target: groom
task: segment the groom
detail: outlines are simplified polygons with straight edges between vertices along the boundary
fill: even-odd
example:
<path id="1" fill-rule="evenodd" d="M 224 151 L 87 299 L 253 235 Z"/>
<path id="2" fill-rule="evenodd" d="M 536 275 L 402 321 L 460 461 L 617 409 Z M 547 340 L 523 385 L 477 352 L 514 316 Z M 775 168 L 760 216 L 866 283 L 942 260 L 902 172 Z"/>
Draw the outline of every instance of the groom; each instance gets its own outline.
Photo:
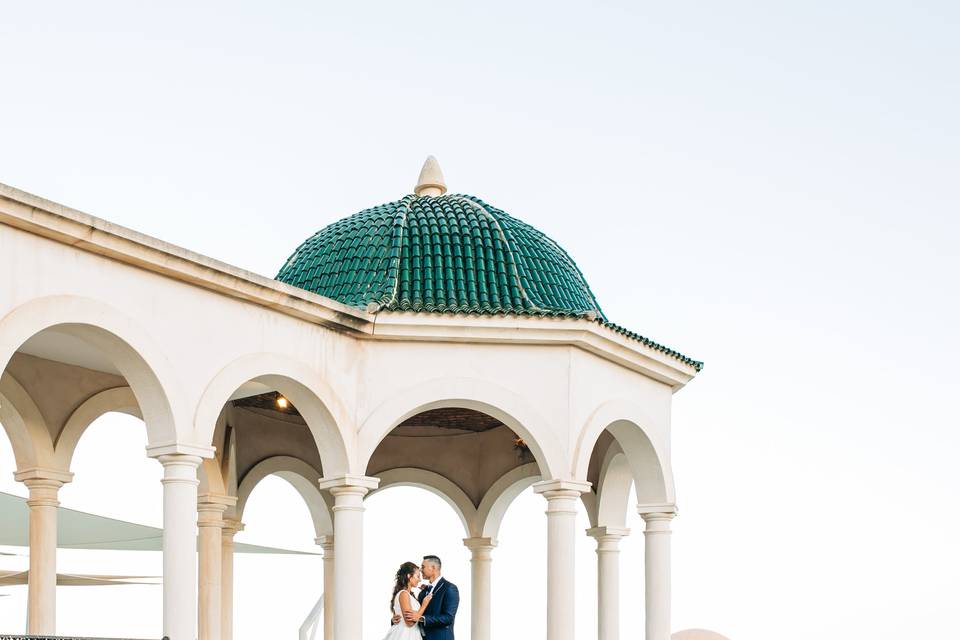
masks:
<path id="1" fill-rule="evenodd" d="M 418 599 L 421 603 L 428 594 L 432 594 L 433 598 L 419 620 L 419 625 L 425 640 L 454 640 L 454 624 L 460 598 L 458 589 L 456 585 L 442 577 L 441 573 L 442 565 L 439 557 L 432 555 L 424 556 L 421 568 L 421 573 L 424 579 L 429 580 L 430 584 L 421 590 Z M 409 611 L 403 615 L 408 623 L 416 620 L 417 612 Z"/>

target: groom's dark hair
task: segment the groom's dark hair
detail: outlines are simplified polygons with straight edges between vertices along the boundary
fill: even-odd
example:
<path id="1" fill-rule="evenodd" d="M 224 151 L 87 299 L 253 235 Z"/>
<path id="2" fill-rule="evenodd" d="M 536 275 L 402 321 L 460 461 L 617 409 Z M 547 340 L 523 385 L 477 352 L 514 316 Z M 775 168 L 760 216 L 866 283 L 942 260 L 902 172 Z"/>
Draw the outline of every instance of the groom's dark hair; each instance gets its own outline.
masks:
<path id="1" fill-rule="evenodd" d="M 426 562 L 428 561 L 434 563 L 438 567 L 442 568 L 442 564 L 440 558 L 435 555 L 428 555 L 423 557 L 423 561 Z"/>

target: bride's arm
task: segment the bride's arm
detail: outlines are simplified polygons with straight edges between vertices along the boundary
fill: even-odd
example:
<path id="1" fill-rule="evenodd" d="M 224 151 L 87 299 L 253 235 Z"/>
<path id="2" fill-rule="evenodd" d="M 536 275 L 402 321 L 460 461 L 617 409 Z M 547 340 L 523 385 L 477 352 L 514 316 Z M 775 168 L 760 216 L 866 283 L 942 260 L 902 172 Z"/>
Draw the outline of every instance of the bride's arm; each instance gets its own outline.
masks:
<path id="1" fill-rule="evenodd" d="M 430 602 L 432 596 L 428 595 L 421 604 L 419 610 L 414 610 L 412 606 L 411 597 L 409 591 L 401 591 L 399 598 L 399 603 L 403 614 L 405 622 L 408 627 L 416 625 Z M 413 615 L 407 617 L 408 612 Z"/>

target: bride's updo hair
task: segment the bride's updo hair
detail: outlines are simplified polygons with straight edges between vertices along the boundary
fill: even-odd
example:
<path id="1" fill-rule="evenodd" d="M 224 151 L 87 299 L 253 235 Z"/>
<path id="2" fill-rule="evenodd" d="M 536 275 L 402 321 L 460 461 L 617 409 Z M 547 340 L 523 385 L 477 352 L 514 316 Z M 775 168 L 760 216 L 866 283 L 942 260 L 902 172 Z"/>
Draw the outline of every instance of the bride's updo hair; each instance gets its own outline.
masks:
<path id="1" fill-rule="evenodd" d="M 419 569 L 418 565 L 412 562 L 404 562 L 397 571 L 395 578 L 395 583 L 392 595 L 390 601 L 390 610 L 392 614 L 394 610 L 394 602 L 396 597 L 399 592 L 408 588 L 409 580 Z"/>

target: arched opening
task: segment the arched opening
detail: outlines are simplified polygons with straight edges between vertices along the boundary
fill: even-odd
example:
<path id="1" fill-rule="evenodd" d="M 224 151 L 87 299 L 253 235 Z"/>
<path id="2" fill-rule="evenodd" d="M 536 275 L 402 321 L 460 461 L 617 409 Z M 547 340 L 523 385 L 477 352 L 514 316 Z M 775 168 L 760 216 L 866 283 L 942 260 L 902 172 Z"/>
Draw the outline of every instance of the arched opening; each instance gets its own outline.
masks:
<path id="1" fill-rule="evenodd" d="M 637 501 L 632 506 L 671 506 L 674 502 L 672 484 L 669 469 L 645 431 L 633 421 L 622 419 L 612 421 L 599 435 L 594 444 L 586 471 L 586 479 L 592 484 L 592 492 L 583 497 L 590 510 L 594 526 L 623 527 L 627 516 L 628 496 L 632 485 Z"/>
<path id="2" fill-rule="evenodd" d="M 242 638 L 297 637 L 299 627 L 323 591 L 323 561 L 319 555 L 270 554 L 264 553 L 236 553 L 234 557 L 234 637 Z M 315 543 L 317 528 L 314 515 L 302 492 L 295 484 L 295 475 L 279 471 L 262 476 L 246 495 L 240 515 L 245 528 L 235 536 L 236 542 L 302 552 L 306 554 L 318 554 L 320 550 Z"/>
<path id="3" fill-rule="evenodd" d="M 150 443 L 165 443 L 178 441 L 174 416 L 183 411 L 181 395 L 172 392 L 176 387 L 178 379 L 165 358 L 136 324 L 115 310 L 94 300 L 69 296 L 53 296 L 32 301 L 11 312 L 0 321 L 0 365 L 22 385 L 33 399 L 47 424 L 52 442 L 56 440 L 70 415 L 80 404 L 97 393 L 115 387 L 130 387 L 145 422 Z"/>
<path id="4" fill-rule="evenodd" d="M 480 379 L 466 378 L 440 378 L 423 382 L 394 395 L 381 403 L 360 422 L 357 442 L 359 453 L 358 473 L 387 468 L 376 456 L 383 455 L 389 444 L 400 444 L 399 438 L 409 436 L 439 438 L 445 435 L 461 436 L 465 442 L 470 436 L 479 439 L 485 434 L 509 441 L 508 446 L 514 454 L 523 456 L 512 467 L 532 461 L 537 463 L 544 477 L 563 477 L 568 464 L 560 440 L 540 413 L 521 397 L 510 390 Z M 402 426 L 404 431 L 394 431 Z"/>
<path id="5" fill-rule="evenodd" d="M 641 407 L 627 401 L 613 400 L 603 404 L 594 411 L 580 432 L 574 455 L 574 476 L 593 482 L 594 491 L 599 484 L 601 472 L 613 446 L 623 453 L 634 477 L 639 505 L 672 506 L 675 502 L 672 472 L 668 452 L 669 434 L 665 427 L 658 424 L 644 413 Z"/>
<path id="6" fill-rule="evenodd" d="M 134 539 L 122 540 L 111 533 L 109 528 L 92 527 L 86 531 L 70 530 L 68 538 L 61 537 L 57 556 L 58 572 L 62 574 L 87 575 L 147 576 L 157 578 L 144 581 L 156 584 L 94 587 L 58 587 L 58 635 L 124 637 L 151 637 L 161 625 L 162 612 L 160 532 L 162 525 L 162 467 L 144 455 L 147 438 L 143 421 L 125 413 L 107 412 L 87 425 L 72 454 L 74 481 L 61 488 L 60 500 L 63 507 L 122 521 L 156 528 L 155 537 L 148 540 Z M 152 550 L 113 550 L 112 546 L 122 546 L 152 547 Z M 97 549 L 83 548 L 101 545 L 106 548 Z"/>
<path id="7" fill-rule="evenodd" d="M 339 425 L 344 420 L 342 408 L 317 374 L 302 364 L 264 354 L 241 359 L 223 369 L 206 388 L 196 414 L 195 431 L 202 442 L 212 444 L 217 452 L 201 482 L 201 490 L 236 498 L 236 506 L 226 508 L 223 518 L 241 523 L 245 528 L 234 538 L 237 543 L 250 539 L 249 523 L 250 505 L 263 486 L 283 487 L 283 499 L 264 503 L 264 509 L 273 513 L 272 522 L 286 522 L 290 492 L 298 497 L 297 511 L 306 508 L 310 522 L 309 553 L 321 553 L 316 539 L 333 534 L 329 497 L 320 492 L 318 481 L 327 471 L 345 473 L 347 456 Z M 319 557 L 307 563 L 314 571 L 311 580 L 302 580 L 300 564 L 287 571 L 291 562 L 287 556 L 270 556 L 278 560 L 273 566 L 262 558 L 234 553 L 233 579 L 221 589 L 234 591 L 233 607 L 224 595 L 222 622 L 233 627 L 235 636 L 242 637 L 264 622 L 250 623 L 251 609 L 264 613 L 251 602 L 258 592 L 268 600 L 287 592 L 284 606 L 293 606 L 283 623 L 294 634 L 324 592 L 324 564 Z M 248 606 L 239 597 L 241 587 L 246 595 Z M 290 587 L 296 584 L 310 584 L 310 589 Z M 267 626 L 263 630 L 272 636 L 277 632 Z"/>
<path id="8" fill-rule="evenodd" d="M 244 522 L 247 505 L 254 490 L 268 477 L 273 484 L 276 479 L 284 480 L 300 497 L 310 514 L 315 539 L 333 533 L 331 505 L 318 487 L 320 472 L 313 466 L 302 459 L 290 456 L 273 456 L 265 459 L 243 472 L 236 490 L 237 503 L 233 510 L 228 510 L 226 517 Z"/>
<path id="9" fill-rule="evenodd" d="M 350 433 L 350 419 L 342 402 L 323 376 L 312 368 L 300 362 L 271 354 L 256 354 L 243 357 L 229 364 L 207 385 L 196 412 L 194 430 L 198 442 L 213 444 L 219 452 L 229 453 L 233 447 L 246 470 L 269 457 L 288 455 L 301 458 L 328 476 L 347 473 L 349 469 L 344 433 Z M 222 467 L 229 468 L 227 461 L 222 461 Z M 238 473 L 243 474 L 245 469 L 236 468 Z"/>
<path id="10" fill-rule="evenodd" d="M 416 468 L 396 468 L 379 473 L 380 484 L 377 489 L 372 492 L 370 496 L 394 487 L 410 487 L 422 489 L 437 496 L 447 504 L 455 513 L 461 522 L 463 535 L 467 537 L 471 536 L 473 524 L 477 519 L 477 510 L 467 495 L 455 484 L 446 478 L 434 472 Z"/>
<path id="11" fill-rule="evenodd" d="M 245 382 L 226 401 L 215 422 L 211 444 L 216 448 L 218 461 L 224 476 L 225 490 L 236 496 L 239 484 L 259 464 L 272 458 L 287 457 L 298 459 L 312 469 L 311 475 L 322 476 L 324 459 L 338 454 L 319 448 L 310 423 L 323 418 L 301 409 L 304 404 L 311 406 L 310 398 L 297 404 L 292 397 L 300 395 L 294 384 L 285 379 L 276 380 L 269 386 L 262 379 Z"/>
<path id="12" fill-rule="evenodd" d="M 0 419 L 14 446 L 17 468 L 25 482 L 67 482 L 56 495 L 64 508 L 156 527 L 162 522 L 161 466 L 146 457 L 147 444 L 177 441 L 170 395 L 154 364 L 167 365 L 153 350 L 148 362 L 141 349 L 149 343 L 128 320 L 90 300 L 55 298 L 32 302 L 5 316 L 0 324 L 0 360 L 4 367 L 0 381 Z M 51 630 L 58 621 L 61 634 L 94 635 L 156 636 L 161 626 L 161 595 L 158 578 L 143 585 L 56 588 L 56 577 L 51 572 L 38 579 L 29 624 Z M 44 536 L 58 544 L 26 550 L 54 560 L 58 574 L 104 576 L 162 576 L 160 553 L 116 550 L 122 545 L 110 535 L 117 529 L 106 520 L 62 511 L 44 517 L 48 532 L 60 522 L 59 532 Z M 160 536 L 150 533 L 141 541 L 145 547 L 154 542 L 159 550 Z M 56 620 L 52 614 L 54 598 L 59 598 Z M 162 377 L 168 381 L 174 378 L 165 370 Z M 76 524 L 83 518 L 89 528 Z"/>
<path id="13" fill-rule="evenodd" d="M 618 588 L 609 596 L 618 598 L 619 619 L 607 618 L 605 623 L 616 625 L 625 636 L 642 634 L 645 622 L 642 616 L 623 604 L 630 602 L 644 602 L 645 581 L 636 577 L 643 576 L 645 523 L 638 513 L 670 512 L 674 510 L 673 486 L 668 459 L 662 456 L 655 443 L 655 433 L 644 429 L 640 412 L 625 403 L 611 403 L 600 408 L 583 434 L 596 434 L 593 442 L 582 436 L 580 444 L 579 470 L 591 484 L 591 491 L 583 495 L 582 501 L 589 515 L 591 527 L 596 528 L 597 543 L 588 545 L 596 549 L 601 540 L 619 550 L 617 563 L 619 573 Z M 590 563 L 596 576 L 597 559 Z M 595 593 L 591 603 L 597 605 L 597 597 Z"/>
<path id="14" fill-rule="evenodd" d="M 387 434 L 373 452 L 364 471 L 370 476 L 393 473 L 403 469 L 420 470 L 431 475 L 417 478 L 410 472 L 410 484 L 433 488 L 455 500 L 465 495 L 467 503 L 460 510 L 465 520 L 471 520 L 492 486 L 512 470 L 531 464 L 541 467 L 536 452 L 537 444 L 521 436 L 507 423 L 513 420 L 463 406 L 435 406 L 414 412 L 397 423 Z M 467 531 L 479 535 L 479 523 L 467 521 Z M 451 490 L 444 490 L 443 484 L 451 485 Z"/>
<path id="15" fill-rule="evenodd" d="M 506 503 L 498 528 L 488 530 L 497 536 L 498 543 L 493 564 L 494 586 L 492 597 L 491 638 L 538 638 L 546 636 L 546 621 L 547 595 L 545 587 L 540 581 L 547 573 L 547 550 L 545 538 L 547 524 L 544 515 L 546 500 L 532 490 L 532 483 L 513 484 L 514 497 Z M 587 638 L 596 636 L 596 562 L 592 540 L 581 533 L 590 527 L 590 519 L 584 506 L 579 503 L 576 521 L 577 534 L 575 545 L 577 576 L 576 584 L 571 587 L 576 592 L 576 630 L 573 637 Z M 517 615 L 518 592 L 522 595 L 524 615 Z M 537 576 L 530 585 L 526 576 Z M 497 588 L 505 584 L 511 588 Z"/>
<path id="16" fill-rule="evenodd" d="M 408 503 L 417 504 L 414 519 L 403 515 L 403 498 L 395 505 L 397 522 L 411 520 L 414 533 L 399 532 L 418 562 L 426 553 L 440 553 L 424 546 L 447 550 L 455 558 L 462 558 L 462 564 L 445 564 L 443 576 L 459 585 L 460 607 L 456 618 L 461 634 L 467 635 L 471 625 L 472 555 L 477 545 L 495 544 L 501 519 L 513 499 L 542 476 L 547 466 L 543 444 L 532 439 L 532 431 L 507 412 L 477 400 L 469 401 L 430 401 L 402 412 L 370 455 L 365 471 L 366 475 L 379 477 L 386 491 L 378 490 L 367 500 L 372 505 L 381 503 L 386 495 L 409 495 Z M 530 513 L 530 526 L 540 535 L 524 537 L 519 543 L 529 556 L 542 546 L 545 526 L 543 497 L 536 496 L 536 506 Z M 514 572 L 510 569 L 504 571 L 495 550 L 489 587 L 497 593 L 497 579 L 513 582 Z M 378 560 L 378 570 L 392 574 L 404 559 L 392 554 Z M 364 603 L 376 612 L 385 610 L 384 604 L 372 599 L 376 591 L 367 586 Z M 436 524 L 442 514 L 448 520 L 451 513 L 460 526 Z M 393 530 L 386 522 L 377 535 Z M 470 538 L 472 547 L 468 549 L 461 541 Z M 369 624 L 376 624 L 377 618 L 368 615 Z M 376 547 L 371 536 L 367 550 Z M 384 576 L 371 576 L 370 580 L 384 580 Z M 399 494 L 413 489 L 415 493 Z"/>
<path id="17" fill-rule="evenodd" d="M 393 484 L 372 494 L 365 499 L 364 556 L 364 633 L 377 638 L 386 635 L 390 623 L 389 602 L 396 572 L 402 562 L 408 561 L 420 563 L 425 554 L 437 555 L 441 558 L 443 575 L 459 587 L 460 603 L 454 633 L 459 637 L 470 637 L 470 551 L 461 543 L 465 536 L 462 520 L 450 503 L 435 490 L 413 484 Z"/>

